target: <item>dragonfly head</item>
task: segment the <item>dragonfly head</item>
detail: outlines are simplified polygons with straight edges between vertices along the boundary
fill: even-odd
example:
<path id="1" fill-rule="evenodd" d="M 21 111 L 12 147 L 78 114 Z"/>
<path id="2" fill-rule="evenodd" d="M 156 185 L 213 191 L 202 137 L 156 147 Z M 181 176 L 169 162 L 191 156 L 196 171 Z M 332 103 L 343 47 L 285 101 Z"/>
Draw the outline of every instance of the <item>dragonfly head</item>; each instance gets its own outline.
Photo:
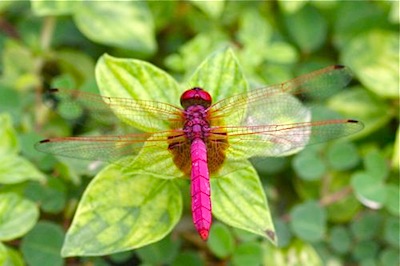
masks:
<path id="1" fill-rule="evenodd" d="M 180 99 L 180 102 L 183 108 L 186 109 L 191 106 L 194 105 L 201 105 L 206 108 L 207 108 L 211 105 L 212 99 L 209 93 L 199 87 L 195 87 L 193 88 L 188 90 L 183 93 Z"/>

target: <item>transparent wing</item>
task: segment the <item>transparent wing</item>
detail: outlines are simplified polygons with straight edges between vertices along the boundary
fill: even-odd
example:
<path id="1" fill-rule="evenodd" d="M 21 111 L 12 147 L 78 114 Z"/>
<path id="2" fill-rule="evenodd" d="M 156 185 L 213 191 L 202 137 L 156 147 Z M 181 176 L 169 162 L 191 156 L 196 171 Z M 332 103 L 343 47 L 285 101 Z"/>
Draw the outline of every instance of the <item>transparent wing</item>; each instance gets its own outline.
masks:
<path id="1" fill-rule="evenodd" d="M 302 149 L 307 145 L 323 142 L 352 134 L 359 131 L 363 128 L 363 124 L 355 120 L 328 120 L 326 121 L 291 123 L 284 124 L 244 127 L 225 127 L 229 140 L 229 147 L 227 151 L 227 155 L 236 159 L 247 158 L 255 156 L 260 156 L 273 157 L 290 155 Z"/>
<path id="2" fill-rule="evenodd" d="M 83 111 L 87 111 L 91 117 L 108 125 L 122 119 L 126 123 L 145 131 L 152 132 L 160 130 L 172 129 L 181 127 L 182 121 L 181 112 L 183 111 L 180 108 L 164 103 L 152 101 L 139 101 L 127 98 L 119 98 L 105 97 L 95 94 L 80 91 L 63 89 L 51 89 L 49 92 L 51 96 L 55 97 L 62 107 L 64 111 L 73 114 L 79 113 Z"/>
<path id="3" fill-rule="evenodd" d="M 248 158 L 254 156 L 282 156 L 291 154 L 310 144 L 322 142 L 352 134 L 364 128 L 361 122 L 350 119 L 340 119 L 324 121 L 312 121 L 311 112 L 304 103 L 313 97 L 324 98 L 347 85 L 351 79 L 351 72 L 344 66 L 331 66 L 294 79 L 284 83 L 266 87 L 230 97 L 220 101 L 210 107 L 210 120 L 216 134 L 215 138 L 219 138 L 222 132 L 226 132 L 229 144 L 226 155 L 235 158 Z"/>
<path id="4" fill-rule="evenodd" d="M 286 82 L 253 90 L 224 99 L 216 103 L 210 107 L 210 119 L 216 121 L 222 118 L 226 123 L 247 125 L 248 124 L 257 125 L 268 124 L 268 119 L 274 118 L 284 113 L 294 114 L 305 105 L 297 104 L 293 106 L 293 97 L 303 103 L 309 99 L 314 97 L 325 98 L 333 94 L 339 89 L 343 88 L 350 82 L 352 75 L 350 70 L 346 67 L 337 65 L 324 68 L 296 78 Z"/>
<path id="5" fill-rule="evenodd" d="M 97 160 L 113 162 L 125 156 L 133 156 L 138 155 L 145 142 L 147 148 L 150 148 L 154 151 L 160 150 L 164 151 L 168 151 L 168 137 L 172 134 L 171 131 L 162 131 L 164 132 L 152 133 L 134 134 L 119 136 L 108 136 L 68 137 L 45 139 L 35 145 L 36 149 L 43 152 L 74 158 L 93 160 Z M 178 130 L 173 133 L 177 134 Z"/>

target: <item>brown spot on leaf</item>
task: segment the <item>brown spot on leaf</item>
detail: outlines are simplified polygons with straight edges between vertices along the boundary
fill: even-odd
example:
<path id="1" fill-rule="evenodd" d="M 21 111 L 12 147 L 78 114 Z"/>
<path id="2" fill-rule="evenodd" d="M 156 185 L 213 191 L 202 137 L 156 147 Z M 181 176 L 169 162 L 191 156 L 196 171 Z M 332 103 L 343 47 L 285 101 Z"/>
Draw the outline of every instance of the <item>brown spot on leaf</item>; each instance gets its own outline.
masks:
<path id="1" fill-rule="evenodd" d="M 275 232 L 271 230 L 267 229 L 266 231 L 266 235 L 271 239 L 274 241 L 275 241 Z"/>

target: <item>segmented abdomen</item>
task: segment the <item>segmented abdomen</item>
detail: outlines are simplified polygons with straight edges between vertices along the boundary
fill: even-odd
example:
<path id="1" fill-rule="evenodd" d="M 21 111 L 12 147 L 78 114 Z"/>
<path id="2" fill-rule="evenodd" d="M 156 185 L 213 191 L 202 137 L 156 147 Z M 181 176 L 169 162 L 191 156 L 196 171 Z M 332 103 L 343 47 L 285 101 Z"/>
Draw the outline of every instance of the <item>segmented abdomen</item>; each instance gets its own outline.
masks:
<path id="1" fill-rule="evenodd" d="M 192 207 L 192 212 L 193 222 L 199 234 L 203 240 L 207 240 L 212 220 L 211 208 L 210 191 L 210 182 L 208 166 L 207 161 L 207 151 L 206 146 L 203 140 L 199 138 L 197 138 L 192 141 L 191 146 L 191 185 Z"/>

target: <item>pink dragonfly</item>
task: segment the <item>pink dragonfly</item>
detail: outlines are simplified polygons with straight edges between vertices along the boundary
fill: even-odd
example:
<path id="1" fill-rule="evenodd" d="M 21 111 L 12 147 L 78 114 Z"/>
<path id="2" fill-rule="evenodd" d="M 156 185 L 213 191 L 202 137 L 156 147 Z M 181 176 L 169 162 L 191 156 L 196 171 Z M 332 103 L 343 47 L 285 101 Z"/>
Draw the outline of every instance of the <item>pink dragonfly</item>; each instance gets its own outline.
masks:
<path id="1" fill-rule="evenodd" d="M 113 118 L 127 116 L 140 122 L 154 132 L 133 134 L 80 137 L 64 137 L 42 140 L 36 146 L 39 151 L 76 158 L 113 161 L 126 156 L 135 156 L 143 149 L 148 149 L 152 152 L 168 150 L 175 165 L 183 174 L 191 179 L 192 213 L 193 222 L 202 240 L 207 240 L 212 221 L 210 193 L 210 176 L 224 173 L 224 165 L 227 160 L 239 160 L 255 156 L 280 156 L 290 154 L 300 150 L 305 146 L 352 134 L 362 129 L 362 123 L 351 119 L 342 119 L 318 121 L 311 121 L 310 114 L 300 102 L 314 95 L 325 96 L 332 94 L 332 90 L 346 86 L 351 78 L 351 73 L 346 67 L 337 65 L 328 67 L 277 85 L 269 86 L 229 97 L 213 104 L 210 94 L 201 88 L 195 87 L 184 92 L 180 99 L 182 108 L 165 103 L 153 101 L 141 101 L 124 98 L 113 98 L 72 90 L 53 89 L 50 91 L 60 98 L 73 112 L 78 103 L 89 109 L 94 116 L 103 121 L 111 121 L 107 118 Z M 289 118 L 282 119 L 286 115 L 305 117 L 300 121 L 294 121 Z M 160 131 L 157 122 L 165 123 L 170 130 Z"/>

